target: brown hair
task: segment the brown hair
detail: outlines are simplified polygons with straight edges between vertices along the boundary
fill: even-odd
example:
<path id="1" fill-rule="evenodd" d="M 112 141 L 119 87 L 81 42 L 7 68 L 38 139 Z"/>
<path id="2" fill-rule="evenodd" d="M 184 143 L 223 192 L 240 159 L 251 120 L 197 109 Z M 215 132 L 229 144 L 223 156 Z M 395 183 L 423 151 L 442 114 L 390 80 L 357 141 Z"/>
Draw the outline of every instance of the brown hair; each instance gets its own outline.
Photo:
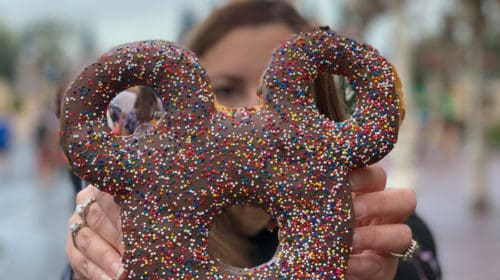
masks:
<path id="1" fill-rule="evenodd" d="M 206 20 L 200 25 L 195 28 L 188 35 L 186 39 L 186 44 L 187 48 L 194 51 L 200 58 L 223 37 L 236 28 L 244 26 L 253 26 L 279 22 L 287 24 L 295 33 L 311 31 L 314 29 L 294 8 L 285 1 L 271 0 L 260 0 L 250 1 L 238 1 L 230 3 L 212 12 Z M 319 111 L 326 116 L 335 121 L 344 121 L 346 112 L 346 106 L 343 98 L 337 94 L 333 75 L 326 74 L 319 77 L 315 82 L 313 94 Z"/>
<path id="2" fill-rule="evenodd" d="M 310 31 L 314 28 L 290 5 L 284 1 L 259 0 L 261 1 L 238 1 L 230 3 L 212 12 L 207 19 L 187 36 L 186 47 L 201 57 L 212 47 L 231 31 L 241 26 L 253 26 L 281 22 L 289 26 L 292 31 L 297 33 Z M 260 228 L 267 223 L 261 214 L 250 211 L 240 206 L 234 206 L 216 219 L 210 233 L 209 249 L 211 256 L 221 260 L 226 264 L 238 267 L 249 267 L 259 265 L 263 260 L 256 260 L 254 246 L 245 238 L 256 233 L 255 228 Z M 344 120 L 345 110 L 345 104 L 336 91 L 333 76 L 329 74 L 319 77 L 315 82 L 314 91 L 317 107 L 321 113 L 333 120 L 340 121 Z M 264 223 L 260 220 L 264 219 Z"/>
<path id="3" fill-rule="evenodd" d="M 149 122 L 153 117 L 153 112 L 161 110 L 159 100 L 155 94 L 152 88 L 145 86 L 138 86 L 137 93 L 137 98 L 134 104 L 134 108 L 136 111 L 137 119 L 138 123 L 142 123 Z"/>

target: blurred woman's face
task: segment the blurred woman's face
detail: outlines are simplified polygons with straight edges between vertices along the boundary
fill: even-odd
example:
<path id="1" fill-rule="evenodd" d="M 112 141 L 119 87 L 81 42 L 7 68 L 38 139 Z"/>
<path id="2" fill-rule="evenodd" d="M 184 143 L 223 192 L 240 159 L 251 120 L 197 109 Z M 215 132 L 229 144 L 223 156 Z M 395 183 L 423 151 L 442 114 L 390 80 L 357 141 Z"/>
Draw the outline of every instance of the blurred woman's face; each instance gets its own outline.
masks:
<path id="1" fill-rule="evenodd" d="M 216 96 L 218 103 L 227 107 L 234 108 L 255 106 L 260 104 L 260 99 L 257 93 L 259 86 L 260 79 L 271 58 L 272 51 L 293 34 L 293 31 L 284 23 L 277 22 L 255 26 L 247 26 L 236 28 L 223 37 L 200 58 L 200 62 L 206 70 Z"/>

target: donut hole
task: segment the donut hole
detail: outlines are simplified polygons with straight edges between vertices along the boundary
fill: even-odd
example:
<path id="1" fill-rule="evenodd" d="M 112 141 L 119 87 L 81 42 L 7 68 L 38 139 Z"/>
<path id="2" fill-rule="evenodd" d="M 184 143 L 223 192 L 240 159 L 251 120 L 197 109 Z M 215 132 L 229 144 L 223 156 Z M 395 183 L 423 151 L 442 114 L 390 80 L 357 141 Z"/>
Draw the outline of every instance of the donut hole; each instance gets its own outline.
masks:
<path id="1" fill-rule="evenodd" d="M 210 232 L 208 243 L 208 252 L 212 259 L 216 260 L 224 271 L 231 274 L 241 274 L 253 269 L 272 260 L 279 249 L 278 229 L 272 221 L 267 213 L 261 208 L 239 205 L 235 205 L 226 209 L 218 216 L 215 219 Z"/>
<path id="2" fill-rule="evenodd" d="M 349 118 L 354 111 L 356 103 L 356 96 L 349 83 L 344 76 L 329 74 L 325 74 L 318 77 L 311 88 L 316 105 L 320 113 L 330 120 L 337 122 L 341 122 Z"/>
<path id="3" fill-rule="evenodd" d="M 121 92 L 112 99 L 107 109 L 106 116 L 108 125 L 112 130 L 113 134 L 120 136 L 125 136 L 146 131 L 153 128 L 156 120 L 155 115 L 156 112 L 163 111 L 161 100 L 156 94 L 152 88 L 147 86 L 136 86 L 127 89 Z"/>

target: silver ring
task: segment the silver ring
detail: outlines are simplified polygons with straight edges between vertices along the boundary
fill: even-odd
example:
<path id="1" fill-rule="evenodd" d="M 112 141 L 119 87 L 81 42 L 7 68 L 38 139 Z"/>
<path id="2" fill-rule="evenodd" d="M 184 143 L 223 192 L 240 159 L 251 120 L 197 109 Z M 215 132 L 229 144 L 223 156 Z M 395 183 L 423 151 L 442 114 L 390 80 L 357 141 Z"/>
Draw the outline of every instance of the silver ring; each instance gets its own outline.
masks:
<path id="1" fill-rule="evenodd" d="M 91 198 L 84 202 L 85 203 L 79 204 L 77 205 L 75 210 L 81 218 L 82 219 L 82 223 L 83 225 L 87 225 L 87 218 L 89 210 L 91 205 L 97 201 L 93 198 Z"/>
<path id="2" fill-rule="evenodd" d="M 418 242 L 416 240 L 412 239 L 410 244 L 408 248 L 401 254 L 394 253 L 392 252 L 390 253 L 391 255 L 399 258 L 403 261 L 408 262 L 411 260 L 418 250 L 419 248 Z"/>
<path id="3" fill-rule="evenodd" d="M 78 247 L 76 243 L 76 237 L 79 232 L 85 225 L 82 223 L 74 222 L 76 223 L 71 224 L 70 227 L 72 238 L 73 243 L 74 247 L 78 249 Z"/>

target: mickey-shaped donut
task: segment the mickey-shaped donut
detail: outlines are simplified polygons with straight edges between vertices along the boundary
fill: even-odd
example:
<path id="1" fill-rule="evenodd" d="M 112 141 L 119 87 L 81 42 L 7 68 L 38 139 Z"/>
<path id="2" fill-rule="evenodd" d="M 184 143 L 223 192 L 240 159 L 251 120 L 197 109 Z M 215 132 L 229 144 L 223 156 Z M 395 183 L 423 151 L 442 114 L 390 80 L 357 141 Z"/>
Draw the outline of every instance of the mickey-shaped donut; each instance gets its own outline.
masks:
<path id="1" fill-rule="evenodd" d="M 390 63 L 371 47 L 324 30 L 294 36 L 274 51 L 271 62 L 264 74 L 262 88 L 263 108 L 222 112 L 217 110 L 209 83 L 194 54 L 165 41 L 145 41 L 123 45 L 105 54 L 81 73 L 66 93 L 61 123 L 63 147 L 75 173 L 102 190 L 112 194 L 120 205 L 125 252 L 122 259 L 130 279 L 343 279 L 346 271 L 353 229 L 353 211 L 347 175 L 352 169 L 376 162 L 389 152 L 396 141 L 401 111 L 395 73 Z M 209 231 L 216 216 L 236 203 L 260 207 L 276 220 L 280 228 L 280 246 L 272 260 L 256 268 L 236 270 L 227 268 L 207 252 Z M 165 110 L 163 117 L 154 130 L 128 137 L 114 137 L 105 124 L 105 112 L 108 104 L 117 93 L 135 85 L 149 86 L 161 97 Z M 346 76 L 357 96 L 356 109 L 350 118 L 340 123 L 331 121 L 319 113 L 312 99 L 311 86 L 319 74 L 329 73 Z"/>

